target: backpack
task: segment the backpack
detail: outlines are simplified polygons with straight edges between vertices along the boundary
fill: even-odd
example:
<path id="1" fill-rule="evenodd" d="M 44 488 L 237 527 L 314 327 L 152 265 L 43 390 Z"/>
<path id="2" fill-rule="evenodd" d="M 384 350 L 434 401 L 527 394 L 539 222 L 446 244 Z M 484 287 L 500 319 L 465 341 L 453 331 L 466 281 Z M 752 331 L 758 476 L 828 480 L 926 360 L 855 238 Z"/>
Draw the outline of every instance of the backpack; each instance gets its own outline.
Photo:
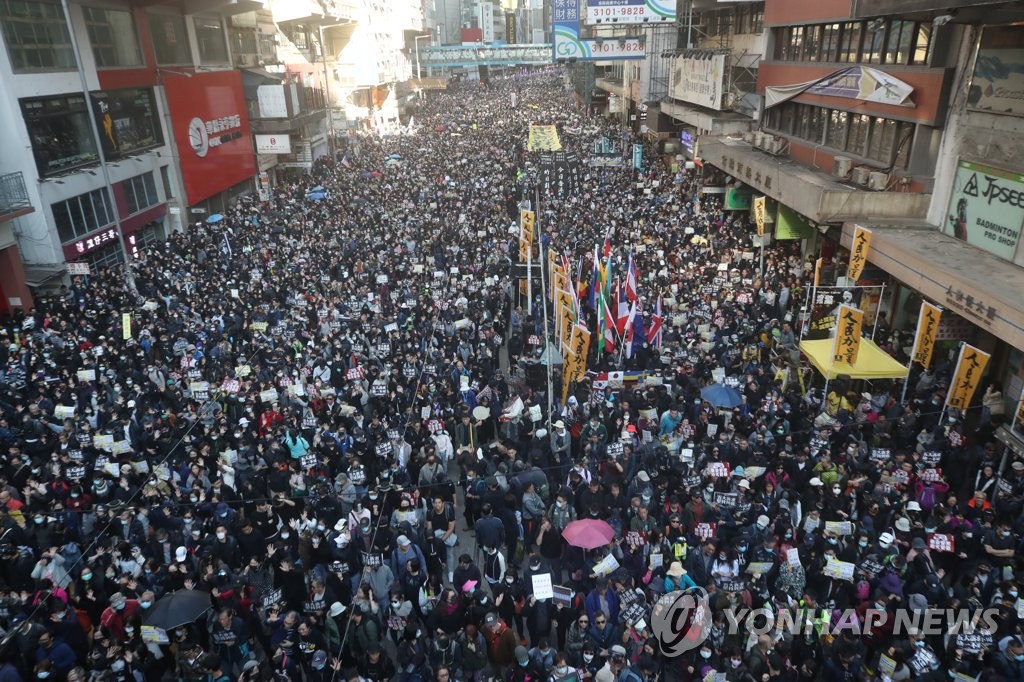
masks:
<path id="1" fill-rule="evenodd" d="M 920 493 L 918 501 L 924 511 L 930 511 L 935 505 L 937 501 L 937 495 L 933 486 L 925 486 Z"/>

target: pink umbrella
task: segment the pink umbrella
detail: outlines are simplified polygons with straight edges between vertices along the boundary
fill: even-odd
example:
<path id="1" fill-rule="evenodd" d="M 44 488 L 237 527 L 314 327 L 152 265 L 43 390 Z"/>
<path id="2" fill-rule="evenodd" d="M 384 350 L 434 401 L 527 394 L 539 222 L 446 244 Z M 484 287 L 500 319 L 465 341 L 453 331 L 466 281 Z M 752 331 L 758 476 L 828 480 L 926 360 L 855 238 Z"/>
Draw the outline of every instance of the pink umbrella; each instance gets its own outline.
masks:
<path id="1" fill-rule="evenodd" d="M 597 519 L 583 519 L 570 522 L 563 531 L 562 535 L 569 545 L 589 550 L 606 545 L 614 538 L 614 530 L 607 522 Z"/>

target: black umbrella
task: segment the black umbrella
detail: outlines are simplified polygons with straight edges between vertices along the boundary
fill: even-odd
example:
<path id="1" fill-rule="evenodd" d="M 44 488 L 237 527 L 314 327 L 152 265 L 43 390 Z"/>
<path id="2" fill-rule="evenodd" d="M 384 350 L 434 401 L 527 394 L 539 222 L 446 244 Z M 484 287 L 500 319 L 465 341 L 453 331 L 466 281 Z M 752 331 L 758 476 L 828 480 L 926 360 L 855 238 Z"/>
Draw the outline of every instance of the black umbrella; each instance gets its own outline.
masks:
<path id="1" fill-rule="evenodd" d="M 193 622 L 205 614 L 212 606 L 209 593 L 198 590 L 185 589 L 176 591 L 161 598 L 144 617 L 144 624 L 168 630 Z"/>

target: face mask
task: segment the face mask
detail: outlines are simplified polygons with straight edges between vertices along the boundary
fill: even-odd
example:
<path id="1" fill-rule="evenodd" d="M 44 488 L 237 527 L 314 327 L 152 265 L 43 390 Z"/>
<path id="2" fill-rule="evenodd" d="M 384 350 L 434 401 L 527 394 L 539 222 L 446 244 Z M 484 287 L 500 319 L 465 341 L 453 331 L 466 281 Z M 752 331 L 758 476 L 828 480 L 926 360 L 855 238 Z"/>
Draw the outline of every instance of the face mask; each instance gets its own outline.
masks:
<path id="1" fill-rule="evenodd" d="M 923 648 L 926 644 L 924 640 L 918 640 L 915 642 L 915 646 L 919 648 Z"/>
<path id="2" fill-rule="evenodd" d="M 1018 595 L 1018 590 L 1009 590 L 1008 592 L 1010 596 L 1016 599 Z"/>
<path id="3" fill-rule="evenodd" d="M 505 582 L 510 585 L 514 583 L 514 578 L 512 578 L 511 576 L 506 578 Z"/>
<path id="4" fill-rule="evenodd" d="M 747 551 L 747 545 L 739 545 L 738 547 L 738 551 L 742 553 Z"/>
<path id="5" fill-rule="evenodd" d="M 71 493 L 71 497 L 76 499 L 80 497 L 80 494 L 78 493 Z"/>
<path id="6" fill-rule="evenodd" d="M 399 608 L 402 602 L 393 600 L 391 602 L 392 607 L 397 608 Z"/>
<path id="7" fill-rule="evenodd" d="M 198 498 L 194 496 L 191 496 L 190 498 L 190 502 L 195 503 L 199 502 L 198 501 Z"/>
<path id="8" fill-rule="evenodd" d="M 127 627 L 126 626 L 125 631 L 128 635 L 130 635 L 134 634 L 135 628 L 133 627 Z"/>
<path id="9" fill-rule="evenodd" d="M 224 532 L 217 532 L 216 536 L 219 540 L 223 540 L 226 539 L 226 533 Z"/>
<path id="10" fill-rule="evenodd" d="M 560 500 L 558 500 L 557 502 L 556 500 L 556 505 L 560 508 L 564 508 L 566 503 L 564 501 Z"/>
<path id="11" fill-rule="evenodd" d="M 734 668 L 738 668 L 741 664 L 741 660 L 733 659 L 731 659 L 730 662 L 732 667 Z"/>
<path id="12" fill-rule="evenodd" d="M 568 666 L 558 666 L 557 668 L 556 666 L 556 671 L 559 675 L 563 675 L 567 674 L 568 670 Z"/>
<path id="13" fill-rule="evenodd" d="M 323 532 L 325 529 L 325 525 L 318 525 L 317 528 L 318 531 Z"/>
<path id="14" fill-rule="evenodd" d="M 81 577 L 83 581 L 89 582 L 93 577 L 91 573 L 83 573 Z"/>
<path id="15" fill-rule="evenodd" d="M 290 533 L 284 532 L 282 533 L 281 534 L 281 538 L 285 540 L 289 539 L 290 537 Z"/>
<path id="16" fill-rule="evenodd" d="M 41 517 L 35 517 L 34 522 L 38 525 L 43 523 L 45 518 Z"/>
<path id="17" fill-rule="evenodd" d="M 886 604 L 882 603 L 876 602 L 874 605 L 875 609 L 879 611 L 883 611 L 886 610 L 885 605 Z"/>
<path id="18" fill-rule="evenodd" d="M 706 650 L 701 650 L 700 652 L 700 656 L 705 659 L 710 659 L 711 655 L 712 655 L 710 651 Z"/>
<path id="19" fill-rule="evenodd" d="M 378 494 L 374 493 L 372 494 L 370 494 L 369 497 L 370 500 L 374 500 L 378 499 Z"/>
<path id="20" fill-rule="evenodd" d="M 126 604 L 122 603 L 116 606 L 116 610 L 121 611 L 125 609 L 125 605 Z"/>
<path id="21" fill-rule="evenodd" d="M 140 604 L 141 608 L 146 609 L 150 608 L 152 605 L 152 601 L 145 600 L 140 602 Z"/>
<path id="22" fill-rule="evenodd" d="M 719 554 L 719 557 L 718 557 L 720 561 L 725 561 L 727 557 L 723 554 Z"/>
<path id="23" fill-rule="evenodd" d="M 866 540 L 862 540 L 858 543 L 861 548 L 866 548 L 868 545 L 868 541 Z"/>
<path id="24" fill-rule="evenodd" d="M 829 538 L 828 540 L 829 544 L 833 545 L 837 545 L 838 544 L 838 540 L 835 538 Z"/>
<path id="25" fill-rule="evenodd" d="M 784 534 L 784 538 L 787 539 L 791 539 L 792 537 L 792 533 L 788 532 Z"/>
<path id="26" fill-rule="evenodd" d="M 1010 531 L 1003 531 L 1002 534 L 1003 537 L 1010 537 L 1011 533 Z"/>
<path id="27" fill-rule="evenodd" d="M 586 653 L 584 654 L 583 655 L 583 659 L 585 663 L 589 663 L 593 660 L 594 656 L 594 654 L 590 654 Z"/>
<path id="28" fill-rule="evenodd" d="M 38 672 L 37 673 L 37 678 L 42 679 L 46 679 L 50 677 L 50 671 L 40 671 Z"/>
<path id="29" fill-rule="evenodd" d="M 1024 654 L 1017 654 L 1019 655 L 1015 655 L 1015 660 L 1018 661 L 1024 661 Z"/>
<path id="30" fill-rule="evenodd" d="M 835 486 L 832 490 L 835 495 L 839 495 L 841 491 L 840 488 L 836 487 Z"/>

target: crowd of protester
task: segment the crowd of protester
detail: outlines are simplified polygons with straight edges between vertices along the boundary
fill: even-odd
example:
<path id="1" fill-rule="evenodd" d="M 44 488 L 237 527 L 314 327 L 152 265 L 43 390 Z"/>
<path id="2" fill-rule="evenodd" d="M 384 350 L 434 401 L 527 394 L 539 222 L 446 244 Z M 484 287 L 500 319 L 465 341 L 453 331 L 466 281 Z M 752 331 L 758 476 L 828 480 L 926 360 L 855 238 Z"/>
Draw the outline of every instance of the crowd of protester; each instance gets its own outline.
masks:
<path id="1" fill-rule="evenodd" d="M 722 211 L 721 195 L 703 194 L 700 169 L 673 168 L 647 142 L 643 168 L 587 166 L 595 142 L 609 138 L 628 151 L 640 137 L 577 107 L 558 69 L 458 85 L 424 98 L 409 129 L 390 136 L 356 135 L 299 182 L 276 187 L 269 201 L 246 199 L 215 224 L 196 224 L 143 251 L 133 265 L 135 292 L 117 269 L 102 269 L 38 300 L 34 312 L 5 317 L 0 328 L 0 680 L 269 680 L 595 682 L 951 679 L 1024 680 L 1018 575 L 1024 464 L 1005 455 L 993 432 L 1007 417 L 997 383 L 966 413 L 943 410 L 951 360 L 941 353 L 927 373 L 915 366 L 904 401 L 901 383 L 836 381 L 823 396 L 820 379 L 793 371 L 811 270 L 796 241 L 772 243 L 760 265 L 748 215 Z M 529 123 L 558 124 L 564 146 L 581 154 L 581 185 L 567 197 L 545 196 L 536 207 L 544 246 L 566 256 L 587 287 L 593 247 L 608 241 L 618 276 L 632 251 L 645 325 L 664 300 L 661 338 L 599 354 L 596 326 L 585 381 L 574 385 L 563 405 L 559 369 L 548 396 L 541 289 L 527 302 L 509 272 L 518 255 L 518 203 L 534 196 L 538 161 L 525 147 Z M 828 627 L 835 612 L 997 609 L 997 631 L 976 637 L 874 628 L 836 633 Z M 712 619 L 705 641 L 678 656 L 666 656 L 651 613 L 660 595 L 697 588 L 707 593 Z M 814 625 L 801 633 L 730 631 L 726 609 L 760 608 L 811 612 Z M 615 533 L 607 544 L 583 550 L 561 534 L 579 519 L 605 521 Z M 907 336 L 881 319 L 871 331 L 879 344 L 905 363 Z M 701 389 L 725 376 L 743 399 L 729 410 L 702 399 Z M 197 591 L 204 601 L 192 620 L 168 621 Z M 853 563 L 853 575 L 836 577 L 825 566 Z M 931 542 L 936 533 L 954 540 L 944 552 Z M 585 287 L 579 307 L 593 324 Z"/>

